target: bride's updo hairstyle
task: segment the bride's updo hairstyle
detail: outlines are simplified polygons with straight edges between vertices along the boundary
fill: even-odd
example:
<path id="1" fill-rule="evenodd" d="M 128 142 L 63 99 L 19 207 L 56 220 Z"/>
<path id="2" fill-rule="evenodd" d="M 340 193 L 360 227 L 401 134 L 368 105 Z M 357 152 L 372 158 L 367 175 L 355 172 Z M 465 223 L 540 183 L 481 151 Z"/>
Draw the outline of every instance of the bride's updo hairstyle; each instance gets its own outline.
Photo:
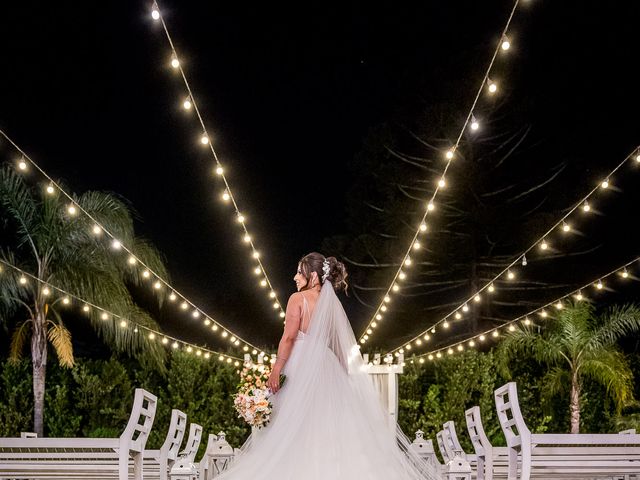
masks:
<path id="1" fill-rule="evenodd" d="M 326 259 L 329 263 L 329 274 L 326 280 L 330 282 L 333 286 L 335 291 L 346 291 L 348 287 L 347 279 L 348 275 L 345 267 L 343 263 L 338 261 L 335 257 L 326 257 Z M 316 272 L 320 281 L 324 275 L 323 268 L 323 264 L 325 260 L 324 255 L 316 252 L 312 252 L 304 256 L 299 262 L 301 271 L 304 277 L 310 282 L 311 272 Z M 306 288 L 311 287 L 308 283 Z"/>

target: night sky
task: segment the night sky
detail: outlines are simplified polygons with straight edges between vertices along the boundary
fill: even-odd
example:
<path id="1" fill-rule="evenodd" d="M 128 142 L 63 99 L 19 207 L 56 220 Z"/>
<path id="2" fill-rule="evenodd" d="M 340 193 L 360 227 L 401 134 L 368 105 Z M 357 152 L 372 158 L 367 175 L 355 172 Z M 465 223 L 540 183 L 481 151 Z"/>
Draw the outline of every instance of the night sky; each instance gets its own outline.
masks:
<path id="1" fill-rule="evenodd" d="M 358 175 L 352 164 L 368 132 L 419 97 L 424 103 L 454 101 L 466 105 L 450 131 L 455 136 L 476 91 L 458 91 L 461 79 L 479 83 L 513 3 L 508 1 L 399 2 L 378 7 L 369 2 L 299 3 L 294 6 L 274 3 L 169 1 L 159 4 L 232 187 L 283 303 L 294 290 L 292 279 L 299 257 L 321 247 L 323 239 L 348 232 L 346 208 L 348 192 Z M 89 189 L 113 191 L 129 201 L 138 214 L 137 232 L 153 241 L 165 256 L 174 286 L 205 311 L 255 344 L 276 345 L 282 327 L 263 291 L 257 287 L 250 259 L 231 209 L 218 200 L 223 188 L 213 173 L 213 159 L 198 143 L 200 131 L 194 117 L 180 109 L 184 86 L 170 66 L 170 50 L 160 26 L 150 19 L 150 2 L 38 2 L 23 0 L 4 4 L 0 17 L 3 64 L 0 86 L 0 126 L 52 176 L 63 179 L 76 193 Z M 560 211 L 640 144 L 638 75 L 640 8 L 636 2 L 523 0 L 513 20 L 512 49 L 496 70 L 504 89 L 502 114 L 526 120 L 532 131 L 523 163 L 556 159 L 569 165 L 565 174 L 549 187 Z M 623 237 L 619 250 L 598 250 L 597 260 L 610 268 L 638 254 L 637 214 L 639 176 L 626 182 L 608 211 L 606 222 L 593 228 L 602 235 L 593 245 L 616 245 L 612 232 Z M 162 328 L 183 339 L 218 346 L 210 332 L 176 310 L 164 309 L 159 319 Z M 384 332 L 390 347 L 429 324 L 427 319 Z M 372 312 L 351 299 L 346 302 L 357 335 Z M 0 142 L 1 161 L 15 160 L 14 151 Z"/>

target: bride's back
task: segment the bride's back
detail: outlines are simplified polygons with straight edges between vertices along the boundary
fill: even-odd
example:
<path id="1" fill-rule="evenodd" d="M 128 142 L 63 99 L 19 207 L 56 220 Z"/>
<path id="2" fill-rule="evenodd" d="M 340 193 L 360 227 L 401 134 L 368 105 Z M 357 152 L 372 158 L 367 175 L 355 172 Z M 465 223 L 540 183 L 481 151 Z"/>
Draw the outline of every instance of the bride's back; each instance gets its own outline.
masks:
<path id="1" fill-rule="evenodd" d="M 299 330 L 306 334 L 308 331 L 312 315 L 315 309 L 316 304 L 320 295 L 320 292 L 314 289 L 299 291 L 298 294 L 302 296 L 302 302 L 300 322 Z"/>

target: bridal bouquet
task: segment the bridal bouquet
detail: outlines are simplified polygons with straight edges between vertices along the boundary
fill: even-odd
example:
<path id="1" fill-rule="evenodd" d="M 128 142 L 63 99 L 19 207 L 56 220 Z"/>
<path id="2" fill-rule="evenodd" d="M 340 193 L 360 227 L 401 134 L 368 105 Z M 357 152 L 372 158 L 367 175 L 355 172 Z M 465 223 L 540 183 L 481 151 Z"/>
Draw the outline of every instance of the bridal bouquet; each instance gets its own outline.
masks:
<path id="1" fill-rule="evenodd" d="M 266 384 L 271 372 L 270 366 L 263 364 L 245 364 L 240 374 L 240 382 L 238 388 L 238 392 L 234 398 L 234 406 L 240 417 L 244 419 L 250 426 L 260 429 L 268 424 L 272 411 L 272 404 L 269 398 L 272 394 Z M 280 375 L 280 386 L 284 384 L 286 377 L 285 375 Z"/>

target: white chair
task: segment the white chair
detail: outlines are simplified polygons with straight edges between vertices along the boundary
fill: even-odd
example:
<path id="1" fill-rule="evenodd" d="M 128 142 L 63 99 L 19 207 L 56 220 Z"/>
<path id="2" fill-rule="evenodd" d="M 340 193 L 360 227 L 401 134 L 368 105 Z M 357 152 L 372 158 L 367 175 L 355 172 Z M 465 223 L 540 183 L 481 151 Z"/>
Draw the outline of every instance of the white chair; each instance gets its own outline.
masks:
<path id="1" fill-rule="evenodd" d="M 479 407 L 475 406 L 465 411 L 467 428 L 477 457 L 477 476 L 478 480 L 502 480 L 507 478 L 508 458 L 508 451 L 507 447 L 494 447 L 490 442 L 484 430 Z"/>
<path id="2" fill-rule="evenodd" d="M 59 478 L 72 479 L 100 478 L 115 476 L 120 480 L 129 480 L 129 460 L 132 459 L 132 475 L 135 480 L 143 480 L 143 452 L 156 413 L 157 399 L 154 395 L 142 389 L 136 389 L 132 410 L 127 426 L 119 438 L 0 438 L 0 478 L 25 479 L 42 479 Z"/>
<path id="3" fill-rule="evenodd" d="M 628 476 L 640 477 L 640 434 L 532 434 L 523 419 L 518 401 L 516 384 L 511 382 L 495 390 L 495 398 L 498 417 L 507 442 L 508 454 L 508 480 L 530 480 L 531 478 L 564 479 L 618 478 Z"/>
<path id="4" fill-rule="evenodd" d="M 144 468 L 144 477 L 150 479 L 157 478 L 160 480 L 167 480 L 169 471 L 171 467 L 175 462 L 185 433 L 187 418 L 186 414 L 179 410 L 173 408 L 167 436 L 163 444 L 159 450 L 144 450 L 143 456 Z"/>

